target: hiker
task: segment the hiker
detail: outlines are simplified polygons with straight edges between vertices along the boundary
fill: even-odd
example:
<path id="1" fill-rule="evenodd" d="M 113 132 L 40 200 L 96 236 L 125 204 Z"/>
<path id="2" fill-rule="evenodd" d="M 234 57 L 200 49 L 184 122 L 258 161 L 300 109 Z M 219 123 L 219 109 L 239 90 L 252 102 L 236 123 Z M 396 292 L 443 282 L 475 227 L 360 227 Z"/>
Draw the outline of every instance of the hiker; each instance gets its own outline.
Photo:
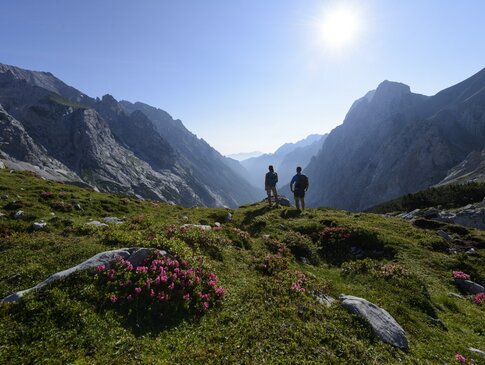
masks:
<path id="1" fill-rule="evenodd" d="M 268 203 L 271 207 L 271 192 L 272 192 L 275 199 L 276 205 L 278 205 L 278 199 L 276 185 L 278 181 L 278 175 L 274 170 L 273 166 L 271 164 L 268 168 L 269 172 L 266 173 L 265 178 L 265 189 L 267 193 L 268 197 Z"/>
<path id="2" fill-rule="evenodd" d="M 290 185 L 291 190 L 294 194 L 295 204 L 297 209 L 300 210 L 300 202 L 301 204 L 301 211 L 303 212 L 305 208 L 305 204 L 304 199 L 305 193 L 308 189 L 309 185 L 308 178 L 306 175 L 301 174 L 302 169 L 299 165 L 296 169 L 297 174 L 292 178 Z"/>

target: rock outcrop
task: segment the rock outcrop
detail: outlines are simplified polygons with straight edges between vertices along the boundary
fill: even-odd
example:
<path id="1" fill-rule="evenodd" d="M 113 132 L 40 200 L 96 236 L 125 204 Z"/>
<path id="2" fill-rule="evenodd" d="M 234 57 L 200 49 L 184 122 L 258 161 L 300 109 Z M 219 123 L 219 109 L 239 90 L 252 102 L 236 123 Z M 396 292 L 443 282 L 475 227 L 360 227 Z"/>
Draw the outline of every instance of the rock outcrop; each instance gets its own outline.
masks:
<path id="1" fill-rule="evenodd" d="M 140 248 L 124 248 L 116 250 L 101 252 L 77 265 L 68 269 L 53 274 L 43 281 L 31 288 L 14 293 L 2 299 L 1 302 L 16 302 L 22 298 L 26 294 L 34 290 L 38 290 L 55 281 L 65 278 L 73 273 L 77 271 L 96 267 L 102 265 L 110 266 L 117 256 L 129 261 L 135 266 L 139 266 L 154 249 Z M 159 251 L 164 255 L 167 253 L 163 251 Z"/>
<path id="2" fill-rule="evenodd" d="M 382 341 L 396 347 L 404 349 L 408 349 L 409 347 L 405 332 L 392 316 L 385 310 L 370 302 L 362 298 L 351 296 L 341 295 L 340 297 L 341 305 L 351 312 L 360 316 L 366 320 L 371 326 L 375 335 Z"/>

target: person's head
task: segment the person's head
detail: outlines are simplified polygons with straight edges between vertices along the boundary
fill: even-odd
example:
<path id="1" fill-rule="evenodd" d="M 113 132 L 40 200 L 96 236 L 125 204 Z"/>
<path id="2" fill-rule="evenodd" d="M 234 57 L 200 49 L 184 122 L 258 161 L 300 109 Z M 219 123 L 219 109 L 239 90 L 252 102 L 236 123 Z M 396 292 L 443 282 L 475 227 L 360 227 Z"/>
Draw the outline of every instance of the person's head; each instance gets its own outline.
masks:
<path id="1" fill-rule="evenodd" d="M 296 169 L 297 174 L 298 173 L 301 173 L 302 169 L 299 165 Z"/>
<path id="2" fill-rule="evenodd" d="M 268 165 L 270 166 L 268 168 L 270 172 L 274 172 L 274 169 L 272 165 Z"/>

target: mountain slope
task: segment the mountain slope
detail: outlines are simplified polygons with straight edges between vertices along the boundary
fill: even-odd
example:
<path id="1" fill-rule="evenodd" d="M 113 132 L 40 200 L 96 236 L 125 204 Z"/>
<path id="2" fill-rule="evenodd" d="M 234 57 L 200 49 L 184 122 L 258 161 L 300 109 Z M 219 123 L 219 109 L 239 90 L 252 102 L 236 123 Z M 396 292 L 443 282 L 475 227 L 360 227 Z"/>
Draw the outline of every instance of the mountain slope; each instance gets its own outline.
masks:
<path id="1" fill-rule="evenodd" d="M 466 80 L 431 97 L 427 97 L 411 93 L 407 85 L 385 81 L 374 92 L 355 102 L 346 117 L 343 124 L 332 131 L 322 149 L 306 170 L 311 182 L 318 184 L 318 189 L 312 189 L 307 196 L 311 205 L 323 205 L 353 210 L 361 210 L 408 193 L 421 190 L 438 183 L 446 176 L 448 170 L 462 161 L 471 151 L 480 150 L 485 146 L 485 69 Z"/>
<path id="2" fill-rule="evenodd" d="M 251 158 L 241 161 L 241 165 L 245 168 L 248 173 L 248 179 L 253 186 L 263 189 L 264 177 L 267 171 L 269 165 L 273 165 L 279 176 L 279 185 L 281 186 L 289 182 L 294 174 L 297 166 L 305 167 L 313 156 L 317 153 L 323 144 L 327 135 L 321 135 L 315 134 L 295 143 L 287 143 L 278 148 L 274 153 L 266 154 L 257 157 Z"/>
<path id="3" fill-rule="evenodd" d="M 176 144 L 172 137 L 179 134 L 181 129 L 190 134 L 180 122 L 167 125 L 163 134 L 146 114 L 140 111 L 129 113 L 110 95 L 105 95 L 101 100 L 91 98 L 64 83 L 49 73 L 23 70 L 14 66 L 0 65 L 0 103 L 22 126 L 33 143 L 41 147 L 46 154 L 64 165 L 71 175 L 103 190 L 133 194 L 146 198 L 164 200 L 181 205 L 236 206 L 257 199 L 257 194 L 241 176 L 234 172 L 229 158 L 225 163 L 223 157 L 204 142 L 196 142 L 205 146 L 191 155 L 183 155 L 178 151 L 193 148 L 184 144 L 194 144 L 194 139 L 185 139 Z"/>

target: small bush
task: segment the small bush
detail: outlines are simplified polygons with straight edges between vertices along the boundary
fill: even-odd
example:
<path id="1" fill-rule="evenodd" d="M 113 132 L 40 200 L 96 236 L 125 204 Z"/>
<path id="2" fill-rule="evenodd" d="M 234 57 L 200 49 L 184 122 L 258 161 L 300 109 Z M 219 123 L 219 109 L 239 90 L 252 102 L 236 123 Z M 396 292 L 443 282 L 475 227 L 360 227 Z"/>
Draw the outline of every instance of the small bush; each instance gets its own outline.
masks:
<path id="1" fill-rule="evenodd" d="M 317 260 L 317 248 L 310 238 L 300 233 L 292 231 L 288 231 L 282 241 L 295 257 L 300 258 L 305 257 L 309 259 L 310 261 L 315 263 Z"/>
<path id="2" fill-rule="evenodd" d="M 105 288 L 106 300 L 126 311 L 140 310 L 146 313 L 155 313 L 166 316 L 182 312 L 197 313 L 202 313 L 221 304 L 225 293 L 224 288 L 220 286 L 217 274 L 200 266 L 194 267 L 185 260 L 181 260 L 175 257 L 163 256 L 155 254 L 145 260 L 142 266 L 134 267 L 130 262 L 118 257 L 112 267 L 108 268 L 104 265 L 97 267 L 99 283 Z"/>
<path id="3" fill-rule="evenodd" d="M 232 228 L 225 228 L 224 231 L 229 238 L 232 242 L 232 244 L 238 247 L 246 249 L 250 249 L 252 245 L 252 240 L 250 234 L 247 232 L 238 228 L 234 228 L 230 227 Z"/>
<path id="4" fill-rule="evenodd" d="M 73 210 L 73 206 L 69 203 L 62 201 L 54 201 L 49 204 L 49 205 L 52 209 L 63 212 L 70 212 Z"/>

